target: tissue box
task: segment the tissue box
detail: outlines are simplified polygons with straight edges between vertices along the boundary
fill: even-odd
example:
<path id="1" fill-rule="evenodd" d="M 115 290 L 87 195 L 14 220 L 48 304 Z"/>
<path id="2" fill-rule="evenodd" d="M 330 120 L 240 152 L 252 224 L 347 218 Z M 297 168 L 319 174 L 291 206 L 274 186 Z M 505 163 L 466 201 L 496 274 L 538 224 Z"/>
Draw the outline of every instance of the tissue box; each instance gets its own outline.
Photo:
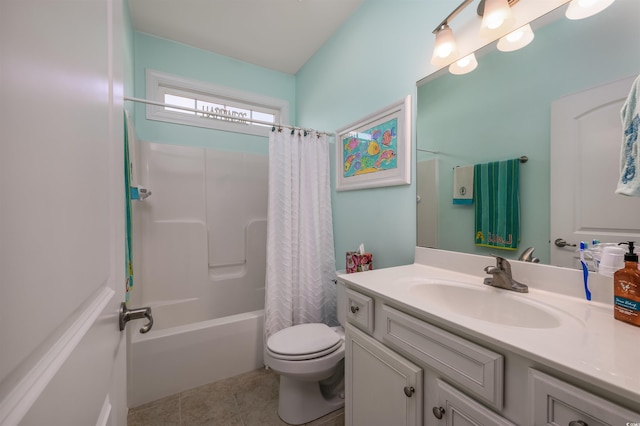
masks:
<path id="1" fill-rule="evenodd" d="M 346 252 L 346 269 L 347 273 L 352 273 L 365 271 L 373 269 L 372 257 L 371 253 L 360 254 L 359 252 Z"/>

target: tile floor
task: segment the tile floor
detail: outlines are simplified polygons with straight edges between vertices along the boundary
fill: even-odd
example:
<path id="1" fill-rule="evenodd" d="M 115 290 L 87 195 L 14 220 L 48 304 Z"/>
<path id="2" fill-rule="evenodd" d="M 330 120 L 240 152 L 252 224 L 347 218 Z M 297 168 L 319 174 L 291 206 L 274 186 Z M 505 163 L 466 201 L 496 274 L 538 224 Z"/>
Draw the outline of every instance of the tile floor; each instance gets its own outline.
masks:
<path id="1" fill-rule="evenodd" d="M 269 426 L 288 425 L 279 418 L 277 413 L 279 376 L 270 370 L 261 369 L 182 392 L 129 410 L 128 419 L 128 426 L 190 426 L 194 425 L 221 426 Z M 344 409 L 340 409 L 306 425 L 310 426 L 344 426 Z"/>

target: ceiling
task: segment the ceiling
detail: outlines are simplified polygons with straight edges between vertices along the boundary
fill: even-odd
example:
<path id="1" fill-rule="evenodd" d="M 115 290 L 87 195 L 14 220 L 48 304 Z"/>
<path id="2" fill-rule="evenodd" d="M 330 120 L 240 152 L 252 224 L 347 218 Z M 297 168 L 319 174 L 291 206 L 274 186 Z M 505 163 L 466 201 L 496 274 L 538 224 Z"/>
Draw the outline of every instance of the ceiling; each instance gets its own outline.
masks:
<path id="1" fill-rule="evenodd" d="M 163 38 L 172 40 L 264 67 L 289 74 L 295 74 L 304 64 L 357 9 L 364 0 L 128 0 L 134 30 Z"/>

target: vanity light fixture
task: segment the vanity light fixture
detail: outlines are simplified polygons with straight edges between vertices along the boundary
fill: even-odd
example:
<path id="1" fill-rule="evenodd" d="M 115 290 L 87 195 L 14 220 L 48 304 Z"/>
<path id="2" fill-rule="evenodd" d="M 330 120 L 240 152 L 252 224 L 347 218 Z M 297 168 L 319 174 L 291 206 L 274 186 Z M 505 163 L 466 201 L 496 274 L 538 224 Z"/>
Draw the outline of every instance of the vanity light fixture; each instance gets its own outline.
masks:
<path id="1" fill-rule="evenodd" d="M 458 54 L 456 42 L 451 29 L 447 23 L 443 23 L 435 32 L 436 36 L 436 40 L 431 61 L 432 64 L 438 66 L 443 66 L 452 62 L 452 60 L 456 58 Z"/>
<path id="2" fill-rule="evenodd" d="M 566 12 L 566 16 L 568 19 L 577 20 L 589 17 L 600 12 L 612 4 L 616 0 L 572 0 L 569 4 L 569 6 Z"/>
<path id="3" fill-rule="evenodd" d="M 497 35 L 499 31 L 503 34 L 506 29 L 512 28 L 515 22 L 515 19 L 511 11 L 508 0 L 485 0 L 483 16 L 480 29 L 480 36 L 486 38 L 490 38 Z"/>
<path id="4" fill-rule="evenodd" d="M 460 59 L 454 63 L 449 66 L 449 71 L 453 74 L 459 75 L 466 74 L 474 70 L 478 65 L 474 52 Z"/>
<path id="5" fill-rule="evenodd" d="M 459 71 L 466 70 L 465 73 L 471 71 L 478 65 L 474 55 L 470 58 L 466 66 L 454 65 L 453 62 L 460 59 L 453 33 L 449 25 L 452 19 L 468 6 L 474 0 L 463 0 L 463 2 L 440 23 L 433 31 L 436 37 L 431 63 L 436 66 L 441 67 L 451 64 L 451 69 Z M 503 34 L 506 32 L 506 28 L 513 25 L 514 19 L 510 9 L 511 5 L 515 4 L 519 0 L 480 0 L 477 11 L 478 15 L 483 16 L 481 28 L 481 34 L 486 34 L 492 36 L 498 31 Z M 471 68 L 468 67 L 475 63 Z M 464 64 L 466 60 L 461 61 Z"/>
<path id="6" fill-rule="evenodd" d="M 497 48 L 501 51 L 506 52 L 514 51 L 526 46 L 533 40 L 535 36 L 531 27 L 529 23 L 523 26 L 501 38 L 500 39 L 497 44 Z"/>

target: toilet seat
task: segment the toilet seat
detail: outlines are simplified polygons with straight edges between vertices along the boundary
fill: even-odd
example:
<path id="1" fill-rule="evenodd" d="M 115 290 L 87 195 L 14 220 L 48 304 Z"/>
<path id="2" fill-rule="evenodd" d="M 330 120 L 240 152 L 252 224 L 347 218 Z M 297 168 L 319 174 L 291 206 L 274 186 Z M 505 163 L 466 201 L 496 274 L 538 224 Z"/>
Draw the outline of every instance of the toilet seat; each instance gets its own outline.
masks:
<path id="1" fill-rule="evenodd" d="M 337 350 L 342 344 L 342 339 L 340 335 L 326 325 L 318 323 L 312 323 L 308 324 L 301 324 L 283 329 L 272 335 L 267 341 L 266 350 L 272 357 L 283 360 L 297 361 L 313 359 L 327 355 Z"/>

